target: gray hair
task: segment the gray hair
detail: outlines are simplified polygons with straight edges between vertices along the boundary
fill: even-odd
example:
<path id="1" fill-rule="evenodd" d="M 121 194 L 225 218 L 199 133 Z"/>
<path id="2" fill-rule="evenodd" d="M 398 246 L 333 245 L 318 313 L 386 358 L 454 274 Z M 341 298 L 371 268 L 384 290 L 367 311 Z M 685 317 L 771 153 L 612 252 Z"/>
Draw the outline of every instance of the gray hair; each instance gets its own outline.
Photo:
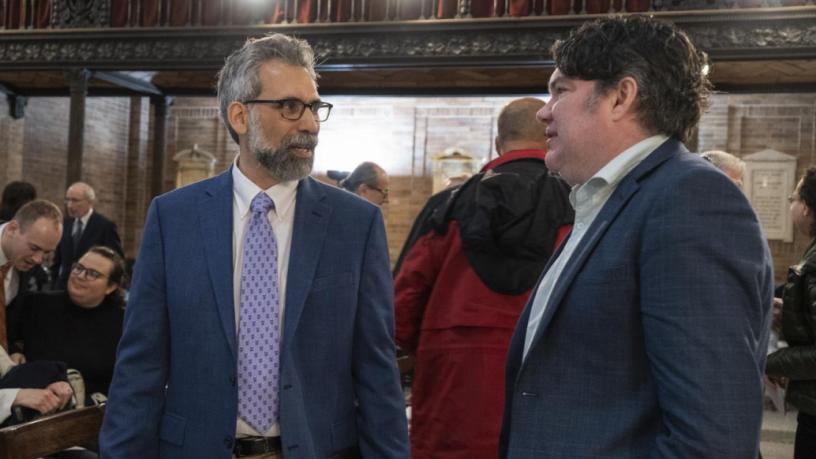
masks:
<path id="1" fill-rule="evenodd" d="M 738 174 L 741 178 L 744 174 L 745 168 L 745 162 L 736 156 L 724 151 L 716 150 L 710 150 L 701 154 L 702 157 L 710 162 L 719 169 L 727 173 L 731 172 Z"/>
<path id="2" fill-rule="evenodd" d="M 249 38 L 242 47 L 231 54 L 226 58 L 225 64 L 218 75 L 217 92 L 221 117 L 232 139 L 238 144 L 238 134 L 231 128 L 227 115 L 227 110 L 230 104 L 235 101 L 241 102 L 255 98 L 262 90 L 259 75 L 259 67 L 267 61 L 276 59 L 290 65 L 304 67 L 315 81 L 318 76 L 314 69 L 314 53 L 310 45 L 304 40 L 277 33 L 273 33 L 260 38 Z"/>
<path id="3" fill-rule="evenodd" d="M 372 162 L 363 162 L 355 168 L 353 172 L 347 177 L 341 181 L 339 185 L 343 188 L 351 192 L 356 193 L 359 186 L 363 184 L 372 187 L 376 187 L 378 180 L 380 171 L 384 171 L 380 166 Z"/>
<path id="4" fill-rule="evenodd" d="M 76 186 L 83 189 L 85 198 L 91 202 L 95 202 L 96 198 L 95 191 L 90 185 L 84 182 L 76 182 L 67 187 L 70 188 Z"/>

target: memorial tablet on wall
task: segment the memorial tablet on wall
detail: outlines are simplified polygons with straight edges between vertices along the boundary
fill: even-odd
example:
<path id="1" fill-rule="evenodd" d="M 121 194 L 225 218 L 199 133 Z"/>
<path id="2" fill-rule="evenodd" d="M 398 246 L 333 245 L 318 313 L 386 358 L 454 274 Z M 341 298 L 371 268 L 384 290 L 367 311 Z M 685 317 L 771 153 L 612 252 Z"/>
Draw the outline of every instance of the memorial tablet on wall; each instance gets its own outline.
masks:
<path id="1" fill-rule="evenodd" d="M 759 152 L 742 157 L 746 164 L 744 183 L 744 191 L 759 219 L 767 239 L 788 242 L 793 242 L 793 226 L 788 214 L 788 204 L 787 197 L 794 189 L 796 177 L 796 157 L 773 150 L 764 150 Z"/>

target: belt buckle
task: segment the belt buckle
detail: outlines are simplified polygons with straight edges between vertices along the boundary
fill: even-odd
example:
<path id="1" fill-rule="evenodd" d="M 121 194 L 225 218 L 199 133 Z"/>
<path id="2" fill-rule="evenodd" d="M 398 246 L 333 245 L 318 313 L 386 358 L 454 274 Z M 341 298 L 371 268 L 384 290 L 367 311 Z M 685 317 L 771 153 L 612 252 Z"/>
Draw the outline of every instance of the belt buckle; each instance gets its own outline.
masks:
<path id="1" fill-rule="evenodd" d="M 244 437 L 236 439 L 233 452 L 236 457 L 240 457 L 258 455 L 277 452 L 281 451 L 280 437 L 272 437 L 254 436 L 252 437 Z"/>

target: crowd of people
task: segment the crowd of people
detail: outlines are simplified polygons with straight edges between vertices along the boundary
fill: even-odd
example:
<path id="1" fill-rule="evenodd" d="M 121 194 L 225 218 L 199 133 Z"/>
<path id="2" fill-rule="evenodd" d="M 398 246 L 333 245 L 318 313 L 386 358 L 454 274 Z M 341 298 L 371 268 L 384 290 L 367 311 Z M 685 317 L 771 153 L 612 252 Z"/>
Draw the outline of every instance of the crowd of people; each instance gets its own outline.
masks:
<path id="1" fill-rule="evenodd" d="M 381 166 L 366 161 L 349 174 L 333 174 L 337 188 L 310 177 L 320 127 L 333 108 L 318 95 L 313 51 L 307 42 L 278 33 L 250 40 L 228 57 L 218 77 L 218 101 L 225 126 L 240 150 L 231 167 L 222 174 L 160 196 L 150 206 L 126 306 L 121 293 L 128 281 L 116 226 L 94 209 L 95 191 L 87 183 L 72 183 L 65 194 L 66 217 L 56 205 L 38 199 L 32 186 L 15 181 L 4 191 L 0 232 L 0 346 L 0 418 L 9 419 L 17 406 L 49 414 L 68 404 L 73 391 L 65 376 L 68 367 L 81 372 L 87 392 L 109 396 L 98 446 L 104 458 L 398 458 L 759 457 L 764 377 L 787 388 L 788 401 L 799 410 L 795 458 L 812 457 L 816 442 L 816 245 L 813 241 L 785 284 L 775 328 L 789 345 L 766 357 L 775 301 L 771 257 L 757 217 L 741 189 L 745 165 L 738 157 L 717 150 L 694 156 L 684 146 L 699 121 L 708 97 L 707 57 L 676 26 L 647 16 L 604 18 L 583 24 L 551 48 L 556 68 L 549 81 L 549 101 L 521 97 L 503 108 L 497 120 L 496 158 L 463 183 L 432 196 L 418 216 L 392 274 L 380 206 L 388 202 L 389 176 Z M 816 168 L 809 168 L 789 198 L 791 215 L 801 235 L 816 242 Z M 415 357 L 409 432 L 396 357 L 398 351 Z"/>

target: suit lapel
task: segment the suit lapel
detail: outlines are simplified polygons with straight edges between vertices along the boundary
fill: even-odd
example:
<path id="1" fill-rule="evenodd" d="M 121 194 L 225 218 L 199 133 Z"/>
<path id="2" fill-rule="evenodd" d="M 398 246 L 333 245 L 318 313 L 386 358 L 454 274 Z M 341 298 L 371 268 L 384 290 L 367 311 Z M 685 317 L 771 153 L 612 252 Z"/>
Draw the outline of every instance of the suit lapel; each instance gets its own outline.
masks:
<path id="1" fill-rule="evenodd" d="M 640 180 L 679 151 L 688 152 L 681 144 L 674 140 L 668 140 L 639 164 L 636 168 L 626 175 L 600 211 L 579 243 L 554 286 L 553 291 L 546 306 L 545 311 L 530 347 L 529 356 L 540 342 L 566 294 L 570 289 L 573 282 L 606 231 L 632 197 L 640 189 Z M 528 359 L 524 359 L 517 375 L 521 374 L 526 364 Z"/>
<path id="2" fill-rule="evenodd" d="M 221 320 L 223 329 L 233 355 L 236 355 L 236 343 L 235 312 L 233 289 L 233 256 L 232 252 L 233 216 L 233 201 L 232 172 L 231 168 L 210 182 L 202 198 L 198 203 L 198 212 L 204 245 L 206 262 L 219 316 Z"/>
<path id="3" fill-rule="evenodd" d="M 283 346 L 283 351 L 287 349 L 295 332 L 316 271 L 327 230 L 332 208 L 323 202 L 325 194 L 310 176 L 301 181 L 298 187 L 287 278 Z"/>

